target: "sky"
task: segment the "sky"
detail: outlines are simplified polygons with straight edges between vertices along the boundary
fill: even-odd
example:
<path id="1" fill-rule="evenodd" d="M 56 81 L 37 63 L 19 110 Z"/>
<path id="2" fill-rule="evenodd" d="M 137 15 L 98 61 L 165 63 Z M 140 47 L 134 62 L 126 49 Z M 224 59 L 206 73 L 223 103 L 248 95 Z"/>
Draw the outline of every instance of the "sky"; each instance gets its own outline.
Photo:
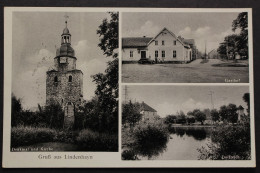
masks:
<path id="1" fill-rule="evenodd" d="M 133 12 L 129 13 L 122 13 L 122 33 L 123 37 L 143 37 L 141 36 L 154 37 L 165 27 L 171 31 L 177 36 L 181 36 L 187 39 L 195 39 L 196 46 L 201 52 L 205 53 L 205 42 L 207 45 L 207 53 L 214 49 L 217 49 L 220 43 L 224 41 L 224 37 L 230 34 L 234 33 L 231 28 L 232 28 L 232 21 L 237 18 L 239 13 L 229 12 L 230 13 L 218 12 L 211 13 L 205 12 L 193 12 L 189 13 L 173 12 L 169 13 L 169 12 L 162 13 L 156 12 L 153 13 L 149 12 L 138 12 L 134 13 Z M 236 33 L 239 33 L 239 30 L 236 30 Z"/>
<path id="2" fill-rule="evenodd" d="M 230 103 L 236 104 L 237 106 L 242 105 L 246 110 L 247 106 L 245 102 L 244 102 L 242 98 L 244 94 L 249 92 L 249 86 L 189 86 L 185 86 L 153 85 L 135 85 L 127 85 L 127 100 L 132 100 L 133 102 L 137 102 L 141 103 L 143 101 L 156 110 L 159 116 L 164 117 L 170 114 L 174 114 L 178 111 L 183 111 L 185 114 L 189 111 L 196 109 L 200 109 L 202 110 L 207 108 L 212 109 L 214 104 L 214 109 L 219 109 L 223 105 L 227 105 Z M 211 91 L 212 93 L 212 98 L 213 102 L 211 102 Z M 125 91 L 125 86 L 123 86 L 123 91 Z M 121 95 L 124 97 L 125 92 Z"/>
<path id="3" fill-rule="evenodd" d="M 85 99 L 90 99 L 94 96 L 94 92 L 96 87 L 90 76 L 102 72 L 106 69 L 109 58 L 106 57 L 98 46 L 99 40 L 99 36 L 95 33 L 104 18 L 109 18 L 109 14 L 105 13 L 96 13 L 92 12 L 78 13 L 50 12 L 13 12 L 12 41 L 12 91 L 17 97 L 22 99 L 22 104 L 24 108 L 29 108 L 37 106 L 37 104 L 44 105 L 46 100 L 46 71 L 54 66 L 54 58 L 56 54 L 56 49 L 60 47 L 61 43 L 61 36 L 62 32 L 65 27 L 65 14 L 69 16 L 68 23 L 68 28 L 71 34 L 71 44 L 75 51 L 77 59 L 77 68 L 83 71 L 83 95 Z"/>

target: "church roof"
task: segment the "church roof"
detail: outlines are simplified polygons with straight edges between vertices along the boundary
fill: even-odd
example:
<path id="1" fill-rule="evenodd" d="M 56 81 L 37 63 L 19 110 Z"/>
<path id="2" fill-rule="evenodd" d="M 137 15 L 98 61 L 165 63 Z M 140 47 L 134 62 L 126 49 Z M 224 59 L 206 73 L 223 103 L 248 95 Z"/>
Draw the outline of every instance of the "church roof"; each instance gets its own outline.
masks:
<path id="1" fill-rule="evenodd" d="M 70 34 L 69 30 L 66 26 L 63 31 L 63 34 Z"/>
<path id="2" fill-rule="evenodd" d="M 148 105 L 146 103 L 142 102 L 141 107 L 141 111 L 146 111 L 153 112 L 157 112 L 157 111 Z"/>
<path id="3" fill-rule="evenodd" d="M 75 57 L 75 52 L 73 48 L 72 48 L 70 44 L 62 44 L 60 48 L 58 48 L 56 52 L 56 56 L 70 56 Z"/>
<path id="4" fill-rule="evenodd" d="M 122 47 L 125 48 L 141 47 L 146 47 L 148 43 L 149 43 L 152 38 L 150 37 L 129 37 L 125 38 L 122 38 Z"/>

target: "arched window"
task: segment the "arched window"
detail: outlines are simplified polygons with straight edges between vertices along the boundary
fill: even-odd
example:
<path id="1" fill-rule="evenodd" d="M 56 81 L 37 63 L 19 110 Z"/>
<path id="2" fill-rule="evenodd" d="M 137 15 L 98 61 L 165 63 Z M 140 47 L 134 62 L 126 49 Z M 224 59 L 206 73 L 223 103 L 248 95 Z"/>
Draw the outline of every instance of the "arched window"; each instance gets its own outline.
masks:
<path id="1" fill-rule="evenodd" d="M 56 75 L 54 78 L 54 82 L 58 82 L 58 77 Z"/>
<path id="2" fill-rule="evenodd" d="M 72 76 L 69 76 L 69 82 L 72 82 Z"/>

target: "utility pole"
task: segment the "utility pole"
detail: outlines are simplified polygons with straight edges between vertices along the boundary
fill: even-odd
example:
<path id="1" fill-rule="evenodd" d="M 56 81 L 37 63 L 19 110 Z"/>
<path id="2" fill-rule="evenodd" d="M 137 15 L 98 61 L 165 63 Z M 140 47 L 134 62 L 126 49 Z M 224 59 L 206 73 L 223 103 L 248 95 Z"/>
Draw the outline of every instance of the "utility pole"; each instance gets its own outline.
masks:
<path id="1" fill-rule="evenodd" d="M 213 96 L 214 92 L 212 91 L 211 90 L 209 96 L 210 94 L 211 98 L 212 109 L 214 109 Z"/>
<path id="2" fill-rule="evenodd" d="M 227 48 L 226 52 L 227 50 L 227 60 L 229 60 L 229 48 L 228 41 L 229 43 L 229 38 L 227 36 L 226 50 Z"/>
<path id="3" fill-rule="evenodd" d="M 125 85 L 124 92 L 125 99 L 125 103 L 127 103 L 127 98 L 128 92 L 127 88 L 128 90 L 127 85 Z"/>
<path id="4" fill-rule="evenodd" d="M 207 59 L 207 53 L 206 55 L 207 47 L 206 46 L 207 42 L 205 39 L 205 59 Z"/>

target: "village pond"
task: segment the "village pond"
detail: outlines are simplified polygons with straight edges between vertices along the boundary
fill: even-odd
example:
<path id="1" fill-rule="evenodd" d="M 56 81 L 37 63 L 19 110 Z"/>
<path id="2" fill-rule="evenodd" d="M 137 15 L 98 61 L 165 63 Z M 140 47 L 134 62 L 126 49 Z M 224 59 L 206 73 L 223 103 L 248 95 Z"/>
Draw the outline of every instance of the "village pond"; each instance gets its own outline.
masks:
<path id="1" fill-rule="evenodd" d="M 131 152 L 134 154 L 136 159 L 145 160 L 198 160 L 200 155 L 199 149 L 202 147 L 207 147 L 207 143 L 208 144 L 212 142 L 211 138 L 211 134 L 213 127 L 198 127 L 190 126 L 192 127 L 186 126 L 179 126 L 175 127 L 171 127 L 170 129 L 170 137 L 168 141 L 164 143 L 151 144 L 144 146 L 139 146 L 132 148 L 123 148 L 123 150 Z"/>

